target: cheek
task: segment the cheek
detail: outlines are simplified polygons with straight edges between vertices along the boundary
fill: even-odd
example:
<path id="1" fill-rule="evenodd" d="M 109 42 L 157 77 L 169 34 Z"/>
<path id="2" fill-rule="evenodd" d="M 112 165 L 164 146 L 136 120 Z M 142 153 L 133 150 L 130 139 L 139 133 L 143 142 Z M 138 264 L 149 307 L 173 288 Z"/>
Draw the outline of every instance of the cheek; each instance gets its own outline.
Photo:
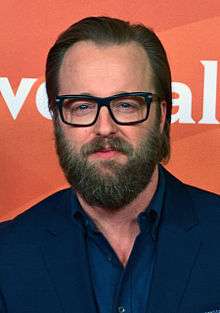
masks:
<path id="1" fill-rule="evenodd" d="M 133 127 L 124 131 L 124 139 L 130 143 L 134 148 L 138 148 L 142 140 L 146 137 L 148 133 L 148 129 L 147 125 L 143 124 L 138 125 L 134 126 Z"/>
<path id="2" fill-rule="evenodd" d="M 91 139 L 91 130 L 88 128 L 76 128 L 70 127 L 67 125 L 66 124 L 63 128 L 63 132 L 65 137 L 74 148 L 79 153 L 81 146 L 89 142 Z"/>

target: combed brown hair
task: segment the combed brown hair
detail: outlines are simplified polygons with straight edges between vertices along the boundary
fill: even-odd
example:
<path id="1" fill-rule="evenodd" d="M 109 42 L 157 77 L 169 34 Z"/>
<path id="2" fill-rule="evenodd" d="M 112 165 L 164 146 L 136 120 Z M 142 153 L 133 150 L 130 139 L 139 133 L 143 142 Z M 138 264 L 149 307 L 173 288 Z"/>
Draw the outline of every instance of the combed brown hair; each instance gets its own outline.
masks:
<path id="1" fill-rule="evenodd" d="M 59 71 L 61 65 L 66 51 L 76 43 L 82 41 L 92 41 L 97 44 L 104 45 L 108 44 L 119 45 L 131 42 L 135 42 L 141 45 L 147 53 L 152 69 L 155 88 L 156 92 L 166 101 L 167 106 L 166 121 L 162 137 L 162 160 L 168 160 L 170 153 L 169 132 L 171 117 L 172 100 L 171 83 L 171 74 L 169 65 L 165 51 L 159 39 L 153 31 L 152 29 L 148 28 L 141 24 L 130 24 L 129 22 L 114 18 L 102 16 L 100 17 L 87 17 L 73 24 L 58 37 L 55 43 L 49 51 L 46 64 L 46 86 L 49 104 L 49 108 L 55 119 L 57 116 L 57 110 L 55 102 L 55 97 L 58 93 L 59 87 L 59 83 L 58 79 Z"/>

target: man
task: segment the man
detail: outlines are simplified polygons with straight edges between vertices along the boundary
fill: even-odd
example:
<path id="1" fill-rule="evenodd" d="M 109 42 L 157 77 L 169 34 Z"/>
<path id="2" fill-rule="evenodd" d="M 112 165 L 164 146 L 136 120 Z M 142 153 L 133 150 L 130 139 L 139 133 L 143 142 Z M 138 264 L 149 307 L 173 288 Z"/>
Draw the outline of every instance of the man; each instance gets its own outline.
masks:
<path id="1" fill-rule="evenodd" d="M 219 196 L 185 185 L 169 174 L 159 163 L 169 159 L 169 130 L 171 111 L 171 76 L 166 54 L 157 36 L 143 25 L 132 25 L 121 20 L 105 17 L 92 17 L 81 20 L 62 33 L 50 51 L 47 59 L 46 78 L 49 106 L 53 116 L 57 153 L 62 167 L 71 188 L 56 193 L 11 221 L 3 225 L 0 234 L 0 312 L 17 313 L 59 313 L 126 313 L 181 313 L 220 312 L 220 254 L 217 243 L 220 232 L 220 200 Z"/>

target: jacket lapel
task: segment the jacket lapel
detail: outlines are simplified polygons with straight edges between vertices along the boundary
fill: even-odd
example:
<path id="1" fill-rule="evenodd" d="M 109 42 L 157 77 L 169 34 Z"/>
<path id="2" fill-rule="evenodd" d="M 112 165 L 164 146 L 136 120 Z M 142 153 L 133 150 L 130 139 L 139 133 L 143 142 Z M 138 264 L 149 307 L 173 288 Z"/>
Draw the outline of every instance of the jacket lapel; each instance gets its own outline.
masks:
<path id="1" fill-rule="evenodd" d="M 84 235 L 84 233 L 78 224 L 77 224 L 70 218 L 64 218 L 60 217 L 61 220 L 57 221 L 47 231 L 45 241 L 42 245 L 42 251 L 48 273 L 61 304 L 64 313 L 97 313 L 97 309 L 93 292 L 93 290 L 90 278 L 88 259 L 86 255 L 86 246 Z"/>
<path id="2" fill-rule="evenodd" d="M 200 229 L 196 215 L 194 211 L 193 204 L 188 193 L 182 183 L 175 179 L 170 174 L 166 173 L 166 187 L 165 204 L 163 210 L 162 222 L 158 239 L 157 255 L 156 260 L 149 299 L 147 312 L 154 313 L 176 313 L 181 303 L 187 284 L 190 280 L 190 274 L 197 258 L 201 242 Z"/>

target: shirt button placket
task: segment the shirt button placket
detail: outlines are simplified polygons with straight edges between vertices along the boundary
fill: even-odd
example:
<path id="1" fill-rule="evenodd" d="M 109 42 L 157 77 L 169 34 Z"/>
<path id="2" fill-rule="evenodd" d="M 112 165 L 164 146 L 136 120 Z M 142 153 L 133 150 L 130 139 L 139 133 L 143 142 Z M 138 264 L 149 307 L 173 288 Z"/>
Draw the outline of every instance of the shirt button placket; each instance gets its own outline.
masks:
<path id="1" fill-rule="evenodd" d="M 123 306 L 119 306 L 118 309 L 118 313 L 125 313 L 126 311 L 126 310 Z"/>

